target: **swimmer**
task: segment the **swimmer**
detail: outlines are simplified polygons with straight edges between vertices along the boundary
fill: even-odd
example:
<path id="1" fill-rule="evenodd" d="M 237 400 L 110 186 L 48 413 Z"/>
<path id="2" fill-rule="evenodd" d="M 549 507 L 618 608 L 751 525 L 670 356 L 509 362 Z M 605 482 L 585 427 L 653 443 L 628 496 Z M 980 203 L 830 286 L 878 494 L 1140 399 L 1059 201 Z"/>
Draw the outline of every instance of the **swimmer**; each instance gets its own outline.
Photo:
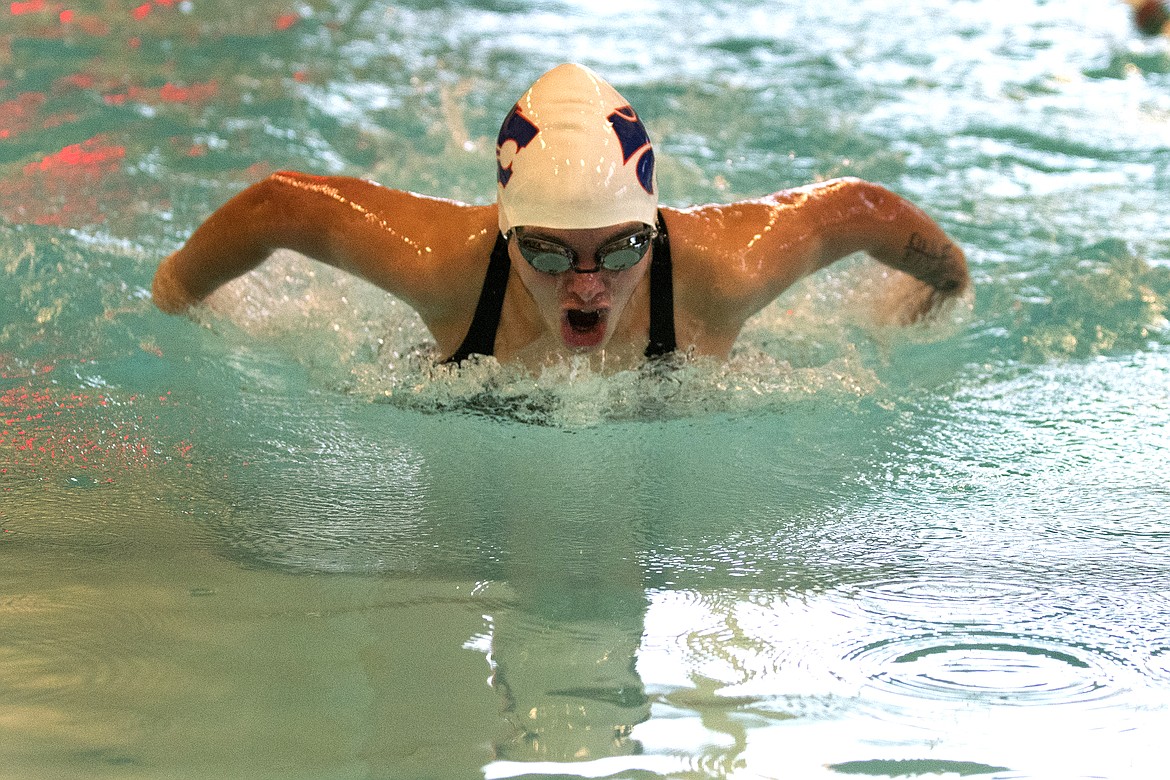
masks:
<path id="1" fill-rule="evenodd" d="M 586 355 L 597 369 L 622 370 L 674 351 L 726 359 L 746 321 L 801 278 L 857 251 L 909 275 L 898 318 L 909 323 L 968 290 L 971 284 L 963 252 L 926 213 L 882 186 L 852 178 L 836 179 L 739 202 L 676 209 L 659 206 L 654 153 L 647 131 L 629 103 L 596 73 L 580 65 L 564 63 L 537 79 L 505 118 L 497 140 L 497 203 L 477 206 L 392 189 L 361 179 L 281 171 L 251 186 L 220 207 L 159 268 L 153 282 L 153 300 L 164 312 L 183 313 L 222 285 L 258 266 L 274 251 L 283 247 L 359 276 L 406 302 L 418 312 L 446 362 L 457 363 L 477 354 L 535 369 L 573 355 Z"/>

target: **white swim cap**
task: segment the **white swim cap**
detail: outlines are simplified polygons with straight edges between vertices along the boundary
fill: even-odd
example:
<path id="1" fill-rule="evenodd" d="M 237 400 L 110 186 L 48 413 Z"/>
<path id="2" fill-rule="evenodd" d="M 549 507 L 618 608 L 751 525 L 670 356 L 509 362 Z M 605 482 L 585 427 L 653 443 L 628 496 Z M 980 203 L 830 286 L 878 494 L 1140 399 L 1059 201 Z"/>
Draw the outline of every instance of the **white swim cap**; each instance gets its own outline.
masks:
<path id="1" fill-rule="evenodd" d="M 627 101 L 613 87 L 588 68 L 574 64 L 563 64 L 542 75 L 528 90 L 504 120 L 497 141 L 499 228 L 504 235 L 515 226 L 537 226 L 560 229 L 605 227 L 631 221 L 655 225 L 658 204 L 653 150 L 646 130 Z"/>

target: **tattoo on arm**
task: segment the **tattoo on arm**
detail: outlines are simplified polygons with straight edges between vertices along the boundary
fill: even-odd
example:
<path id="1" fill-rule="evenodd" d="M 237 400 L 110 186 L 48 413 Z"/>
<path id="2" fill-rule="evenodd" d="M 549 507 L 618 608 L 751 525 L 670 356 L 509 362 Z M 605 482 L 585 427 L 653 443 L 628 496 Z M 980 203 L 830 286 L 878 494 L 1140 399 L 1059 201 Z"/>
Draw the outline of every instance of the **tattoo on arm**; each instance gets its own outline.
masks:
<path id="1" fill-rule="evenodd" d="M 903 270 L 920 279 L 932 284 L 938 289 L 945 292 L 955 289 L 960 283 L 956 280 L 945 276 L 946 269 L 954 262 L 954 246 L 948 241 L 933 243 L 915 231 L 910 237 L 904 251 L 902 259 Z"/>

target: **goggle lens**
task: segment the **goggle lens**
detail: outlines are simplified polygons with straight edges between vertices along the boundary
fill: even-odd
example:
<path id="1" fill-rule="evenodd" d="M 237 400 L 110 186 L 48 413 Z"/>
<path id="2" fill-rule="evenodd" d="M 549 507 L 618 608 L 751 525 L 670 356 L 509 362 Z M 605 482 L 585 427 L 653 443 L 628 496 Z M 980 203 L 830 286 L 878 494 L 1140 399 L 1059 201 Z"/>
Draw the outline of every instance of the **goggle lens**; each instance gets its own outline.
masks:
<path id="1" fill-rule="evenodd" d="M 600 257 L 600 265 L 604 268 L 615 271 L 628 269 L 642 260 L 646 253 L 650 240 L 646 240 L 642 245 L 614 249 Z"/>
<path id="2" fill-rule="evenodd" d="M 573 250 L 557 242 L 542 238 L 524 235 L 521 228 L 515 229 L 519 251 L 526 261 L 536 270 L 543 273 L 555 275 L 572 269 L 580 273 L 592 273 L 598 270 L 621 271 L 633 267 L 645 257 L 656 234 L 652 228 L 646 226 L 634 234 L 619 238 L 602 246 L 595 256 L 596 268 L 582 271 L 579 267 L 579 259 Z"/>

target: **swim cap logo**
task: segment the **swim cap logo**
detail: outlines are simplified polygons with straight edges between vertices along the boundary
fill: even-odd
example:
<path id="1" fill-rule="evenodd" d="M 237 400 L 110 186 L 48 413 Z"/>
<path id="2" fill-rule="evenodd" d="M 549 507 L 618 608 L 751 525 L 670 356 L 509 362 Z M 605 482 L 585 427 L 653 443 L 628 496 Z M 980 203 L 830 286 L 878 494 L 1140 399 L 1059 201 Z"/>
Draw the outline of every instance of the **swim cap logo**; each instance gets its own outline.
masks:
<path id="1" fill-rule="evenodd" d="M 628 163 L 633 156 L 643 149 L 645 149 L 636 164 L 636 174 L 639 182 L 647 193 L 653 195 L 654 155 L 647 132 L 631 106 L 627 105 L 618 109 L 607 118 L 619 140 L 623 154 L 623 163 Z"/>
<path id="2" fill-rule="evenodd" d="M 539 129 L 519 112 L 519 106 L 517 103 L 509 113 L 502 124 L 497 140 L 497 179 L 501 186 L 506 186 L 512 175 L 512 161 L 515 155 L 529 144 L 539 134 Z M 511 140 L 515 147 L 505 150 L 505 144 Z"/>

